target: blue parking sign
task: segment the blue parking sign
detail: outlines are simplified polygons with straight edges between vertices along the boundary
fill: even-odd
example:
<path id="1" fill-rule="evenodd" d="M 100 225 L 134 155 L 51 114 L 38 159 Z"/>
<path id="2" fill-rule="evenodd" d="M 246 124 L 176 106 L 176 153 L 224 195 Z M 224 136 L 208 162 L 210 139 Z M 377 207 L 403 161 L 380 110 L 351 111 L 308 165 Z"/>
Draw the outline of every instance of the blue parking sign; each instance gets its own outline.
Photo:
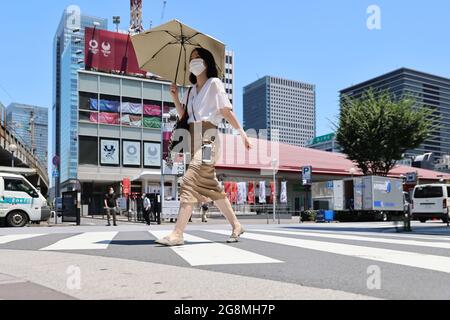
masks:
<path id="1" fill-rule="evenodd" d="M 304 166 L 306 167 L 302 167 L 302 177 L 303 185 L 307 185 L 311 184 L 312 180 L 312 166 Z"/>

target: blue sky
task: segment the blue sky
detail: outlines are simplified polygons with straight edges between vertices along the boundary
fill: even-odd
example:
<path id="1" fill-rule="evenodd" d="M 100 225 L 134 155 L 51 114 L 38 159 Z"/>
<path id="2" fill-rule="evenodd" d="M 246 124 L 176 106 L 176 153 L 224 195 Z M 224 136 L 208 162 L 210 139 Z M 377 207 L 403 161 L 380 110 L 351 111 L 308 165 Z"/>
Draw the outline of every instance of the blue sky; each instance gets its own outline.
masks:
<path id="1" fill-rule="evenodd" d="M 450 21 L 448 17 L 450 2 L 446 0 L 415 1 L 409 0 L 339 0 L 286 0 L 272 1 L 238 0 L 217 1 L 205 0 L 168 0 L 164 22 L 176 18 L 195 28 L 212 35 L 226 43 L 235 53 L 235 72 L 236 98 L 235 105 L 238 115 L 242 120 L 242 87 L 265 75 L 272 75 L 312 83 L 317 86 L 317 134 L 325 134 L 331 131 L 330 121 L 336 118 L 338 111 L 338 91 L 351 85 L 403 66 L 443 76 L 450 77 Z M 0 101 L 6 105 L 14 101 L 50 107 L 52 102 L 52 46 L 53 36 L 64 8 L 72 4 L 77 4 L 85 14 L 109 18 L 110 29 L 114 28 L 111 17 L 119 14 L 122 18 L 122 29 L 129 23 L 129 0 L 73 0 L 45 0 L 35 1 L 20 1 L 2 1 L 0 13 L 0 38 L 2 42 L 0 49 Z M 161 22 L 162 0 L 144 0 L 144 18 L 146 28 L 152 19 L 155 26 Z M 366 11 L 371 4 L 381 8 L 381 30 L 369 30 L 365 24 L 369 16 Z"/>

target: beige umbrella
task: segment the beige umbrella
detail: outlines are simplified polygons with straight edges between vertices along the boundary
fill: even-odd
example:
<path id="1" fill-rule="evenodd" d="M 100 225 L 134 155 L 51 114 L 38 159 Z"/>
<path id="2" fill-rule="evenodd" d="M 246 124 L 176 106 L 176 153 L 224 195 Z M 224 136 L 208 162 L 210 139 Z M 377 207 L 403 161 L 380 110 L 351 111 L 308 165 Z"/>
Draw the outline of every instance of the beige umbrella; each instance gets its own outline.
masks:
<path id="1" fill-rule="evenodd" d="M 225 45 L 221 42 L 207 35 L 197 31 L 185 25 L 176 19 L 160 26 L 136 35 L 132 37 L 132 41 L 137 57 L 140 68 L 168 80 L 173 81 L 184 86 L 189 85 L 189 61 L 192 50 L 199 47 L 209 50 L 215 58 L 220 77 L 224 75 L 225 57 Z"/>

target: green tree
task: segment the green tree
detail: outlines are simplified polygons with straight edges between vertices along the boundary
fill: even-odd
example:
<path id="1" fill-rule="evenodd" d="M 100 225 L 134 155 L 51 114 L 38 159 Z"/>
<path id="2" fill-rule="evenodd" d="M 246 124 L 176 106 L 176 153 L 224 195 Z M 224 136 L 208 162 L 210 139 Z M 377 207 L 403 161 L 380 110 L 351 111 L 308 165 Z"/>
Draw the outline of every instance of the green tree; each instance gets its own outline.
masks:
<path id="1" fill-rule="evenodd" d="M 419 147 L 433 130 L 437 129 L 436 122 L 437 118 L 430 109 L 417 105 L 416 99 L 409 95 L 396 100 L 388 91 L 376 92 L 369 88 L 359 99 L 343 96 L 339 124 L 335 125 L 337 133 L 336 139 L 349 159 L 355 162 L 365 175 L 375 175 L 386 176 L 395 166 L 397 162 L 403 158 L 406 151 Z"/>

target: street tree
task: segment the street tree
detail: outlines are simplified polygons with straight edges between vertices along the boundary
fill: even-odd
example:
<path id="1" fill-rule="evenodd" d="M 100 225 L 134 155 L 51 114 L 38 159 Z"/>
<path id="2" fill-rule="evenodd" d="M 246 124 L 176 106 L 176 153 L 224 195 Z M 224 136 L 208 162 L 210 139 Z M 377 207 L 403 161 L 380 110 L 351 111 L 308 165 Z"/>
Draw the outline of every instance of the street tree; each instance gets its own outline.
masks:
<path id="1" fill-rule="evenodd" d="M 369 88 L 360 98 L 342 97 L 341 113 L 338 126 L 335 124 L 337 141 L 350 160 L 354 161 L 365 175 L 374 175 L 387 176 L 392 169 L 396 166 L 397 162 L 403 158 L 406 151 L 414 149 L 420 146 L 434 130 L 438 129 L 436 113 L 420 104 L 414 96 L 405 96 L 397 99 L 387 91 L 375 92 Z"/>

